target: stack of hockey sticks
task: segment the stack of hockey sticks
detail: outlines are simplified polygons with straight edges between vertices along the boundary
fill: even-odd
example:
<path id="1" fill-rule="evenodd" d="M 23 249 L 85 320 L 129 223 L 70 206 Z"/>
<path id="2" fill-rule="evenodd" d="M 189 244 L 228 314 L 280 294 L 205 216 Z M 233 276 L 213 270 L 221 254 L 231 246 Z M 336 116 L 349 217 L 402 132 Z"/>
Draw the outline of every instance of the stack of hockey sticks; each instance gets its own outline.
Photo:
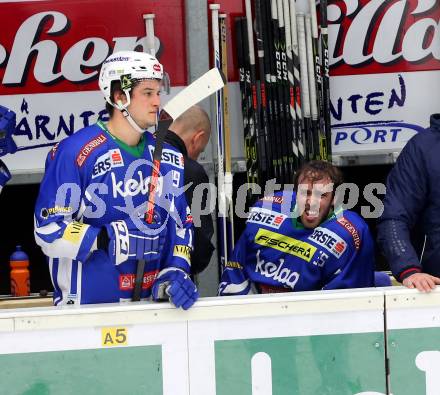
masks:
<path id="1" fill-rule="evenodd" d="M 217 157 L 218 211 L 218 246 L 221 268 L 222 271 L 231 254 L 234 246 L 234 233 L 232 191 L 231 150 L 231 136 L 229 120 L 228 93 L 227 83 L 223 90 L 217 92 L 215 100 L 216 114 L 217 146 Z M 227 78 L 228 71 L 227 54 L 227 39 L 226 14 L 219 14 L 220 5 L 216 4 L 210 4 L 213 46 L 213 60 L 215 67 L 222 70 L 224 76 Z"/>
<path id="2" fill-rule="evenodd" d="M 295 172 L 303 162 L 314 159 L 331 160 L 331 143 L 327 19 L 327 0 L 320 1 L 320 38 L 318 27 L 315 0 L 308 0 L 310 14 L 297 13 L 295 0 L 245 0 L 246 18 L 242 17 L 236 18 L 235 25 L 244 132 L 248 182 L 256 182 L 263 186 L 266 180 L 274 178 L 281 184 L 291 183 Z M 254 32 L 256 40 L 256 47 L 254 43 Z M 257 53 L 257 65 L 255 59 Z"/>

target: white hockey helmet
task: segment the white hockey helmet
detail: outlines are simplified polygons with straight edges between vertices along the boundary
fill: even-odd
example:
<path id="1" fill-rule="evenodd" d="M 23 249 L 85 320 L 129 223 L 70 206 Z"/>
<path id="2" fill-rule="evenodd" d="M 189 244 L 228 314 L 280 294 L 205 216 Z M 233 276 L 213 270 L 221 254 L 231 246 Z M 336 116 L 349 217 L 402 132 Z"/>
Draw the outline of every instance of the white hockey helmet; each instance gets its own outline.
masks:
<path id="1" fill-rule="evenodd" d="M 162 86 L 165 91 L 169 92 L 169 80 L 168 75 L 164 73 L 162 64 L 153 56 L 147 53 L 132 51 L 120 51 L 112 54 L 103 62 L 99 77 L 99 85 L 100 89 L 103 94 L 106 101 L 113 106 L 116 104 L 112 102 L 111 93 L 111 85 L 113 81 L 119 81 L 122 89 L 126 95 L 128 100 L 130 101 L 129 93 L 134 83 L 138 80 L 149 79 L 153 79 L 162 81 Z"/>

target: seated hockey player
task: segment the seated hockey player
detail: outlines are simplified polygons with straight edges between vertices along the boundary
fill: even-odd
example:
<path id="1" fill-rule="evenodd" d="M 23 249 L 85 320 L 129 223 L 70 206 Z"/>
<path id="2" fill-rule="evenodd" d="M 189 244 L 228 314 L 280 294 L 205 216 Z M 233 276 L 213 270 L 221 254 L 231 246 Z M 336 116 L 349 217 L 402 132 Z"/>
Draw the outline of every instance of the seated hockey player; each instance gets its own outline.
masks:
<path id="1" fill-rule="evenodd" d="M 60 142 L 48 154 L 45 171 L 35 209 L 35 238 L 48 258 L 50 272 L 54 288 L 54 305 L 117 302 L 132 299 L 137 276 L 142 299 L 152 296 L 154 300 L 169 299 L 177 307 L 189 308 L 198 297 L 197 289 L 189 277 L 192 242 L 192 221 L 183 191 L 183 168 L 181 154 L 168 145 L 163 148 L 175 154 L 162 157 L 159 182 L 152 224 L 145 221 L 146 202 L 148 197 L 155 137 L 145 129 L 155 125 L 160 102 L 160 95 L 166 76 L 161 65 L 156 58 L 148 54 L 131 51 L 122 51 L 110 55 L 102 66 L 99 77 L 99 87 L 104 96 L 110 117 L 108 123 L 100 121 L 79 131 Z M 145 269 L 136 276 L 139 259 L 145 261 Z"/>
<path id="2" fill-rule="evenodd" d="M 311 161 L 303 166 L 295 175 L 295 191 L 282 191 L 261 199 L 251 209 L 245 229 L 234 249 L 231 260 L 227 263 L 222 274 L 219 290 L 219 295 L 234 295 L 243 294 L 322 290 L 348 288 L 369 287 L 374 285 L 374 252 L 373 241 L 367 225 L 363 219 L 354 212 L 333 207 L 336 187 L 342 183 L 341 171 L 326 161 Z"/>

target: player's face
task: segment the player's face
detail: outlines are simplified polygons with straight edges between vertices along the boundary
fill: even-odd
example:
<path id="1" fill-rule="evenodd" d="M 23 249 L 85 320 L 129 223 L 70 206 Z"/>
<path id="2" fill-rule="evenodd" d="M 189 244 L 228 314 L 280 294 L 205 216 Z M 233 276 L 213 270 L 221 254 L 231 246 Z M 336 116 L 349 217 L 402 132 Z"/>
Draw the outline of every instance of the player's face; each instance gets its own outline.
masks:
<path id="1" fill-rule="evenodd" d="M 333 203 L 333 185 L 331 179 L 327 177 L 324 177 L 318 180 L 312 180 L 305 178 L 300 179 L 299 182 L 297 194 L 297 206 L 299 210 L 301 222 L 305 228 L 312 229 L 316 227 L 325 220 L 329 213 Z"/>
<path id="2" fill-rule="evenodd" d="M 131 102 L 128 108 L 128 110 L 136 122 L 141 128 L 145 129 L 156 124 L 157 113 L 160 105 L 160 97 L 161 85 L 160 81 L 154 80 L 142 80 L 133 88 L 131 96 Z"/>

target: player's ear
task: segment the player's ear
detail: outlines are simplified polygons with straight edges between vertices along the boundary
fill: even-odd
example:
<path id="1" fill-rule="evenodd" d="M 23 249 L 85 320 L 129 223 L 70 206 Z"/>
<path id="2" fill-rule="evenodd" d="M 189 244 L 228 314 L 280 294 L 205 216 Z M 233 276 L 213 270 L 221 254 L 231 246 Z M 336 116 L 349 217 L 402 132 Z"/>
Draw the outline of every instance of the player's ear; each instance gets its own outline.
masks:
<path id="1" fill-rule="evenodd" d="M 114 93 L 114 102 L 117 103 L 120 101 L 124 104 L 128 101 L 127 100 L 125 93 L 121 90 L 116 90 Z"/>

